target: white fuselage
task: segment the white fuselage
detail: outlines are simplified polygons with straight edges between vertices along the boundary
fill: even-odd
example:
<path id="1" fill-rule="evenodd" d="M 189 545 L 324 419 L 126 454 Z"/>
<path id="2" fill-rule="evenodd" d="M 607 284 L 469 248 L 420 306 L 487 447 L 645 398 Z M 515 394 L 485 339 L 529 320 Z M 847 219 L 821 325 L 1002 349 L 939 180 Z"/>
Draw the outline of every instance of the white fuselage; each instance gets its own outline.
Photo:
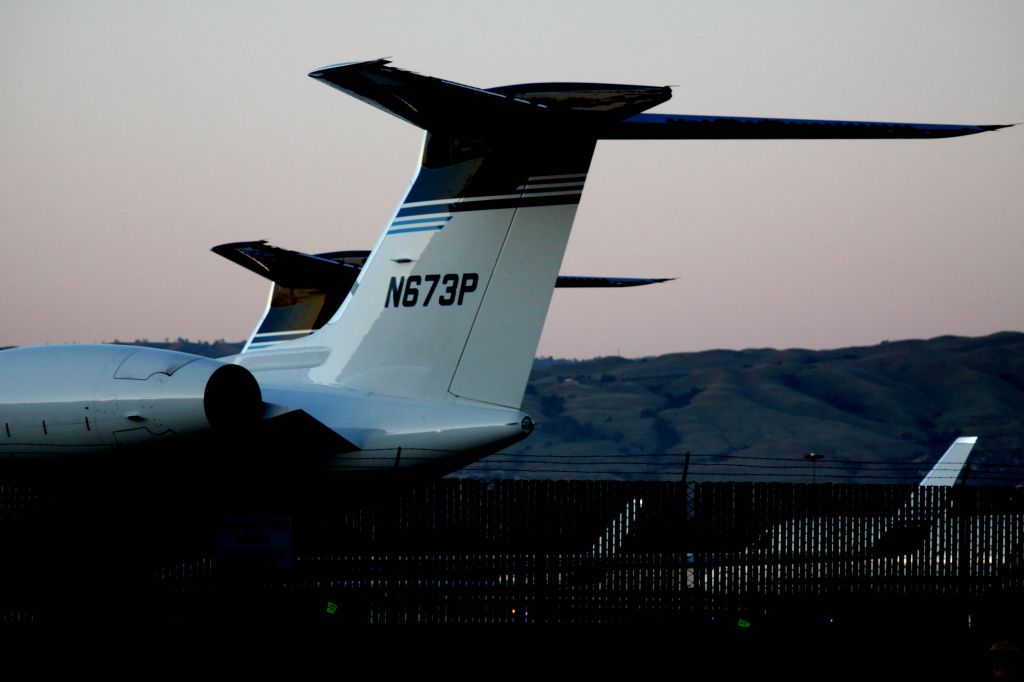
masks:
<path id="1" fill-rule="evenodd" d="M 319 387 L 314 384 L 297 385 L 287 381 L 275 386 L 275 378 L 258 373 L 265 401 L 271 406 L 286 405 L 292 409 L 301 409 L 355 446 L 357 450 L 339 453 L 329 458 L 327 468 L 338 470 L 391 469 L 438 463 L 468 453 L 489 454 L 526 437 L 532 429 L 532 420 L 520 410 L 470 404 L 460 401 L 443 402 L 371 393 L 334 387 Z"/>
<path id="2" fill-rule="evenodd" d="M 176 437 L 241 427 L 253 429 L 260 417 L 271 418 L 302 410 L 339 437 L 340 446 L 324 463 L 330 469 L 391 469 L 438 463 L 457 456 L 488 454 L 529 435 L 533 422 L 519 410 L 470 403 L 453 397 L 449 402 L 386 395 L 314 383 L 309 377 L 309 367 L 288 367 L 280 362 L 270 369 L 265 355 L 252 375 L 243 369 L 245 356 L 216 360 L 152 348 L 110 345 L 74 345 L 16 349 L 0 352 L 0 456 L 21 459 L 75 456 L 117 451 L 129 446 L 165 443 Z M 295 432 L 294 445 L 303 446 L 303 433 Z M 315 362 L 315 354 L 306 353 L 305 363 Z"/>

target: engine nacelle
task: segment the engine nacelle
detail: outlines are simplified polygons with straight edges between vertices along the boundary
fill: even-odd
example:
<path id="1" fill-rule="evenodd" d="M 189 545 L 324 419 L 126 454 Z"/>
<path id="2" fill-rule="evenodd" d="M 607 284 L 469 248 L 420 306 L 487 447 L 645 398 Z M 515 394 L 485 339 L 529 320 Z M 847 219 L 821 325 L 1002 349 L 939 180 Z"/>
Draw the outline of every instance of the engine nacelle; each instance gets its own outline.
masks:
<path id="1" fill-rule="evenodd" d="M 121 446 L 150 443 L 177 436 L 257 425 L 261 418 L 263 405 L 259 386 L 252 374 L 242 367 L 190 354 L 143 347 L 111 345 L 62 345 L 0 351 L 0 456 L 68 455 L 109 450 Z"/>

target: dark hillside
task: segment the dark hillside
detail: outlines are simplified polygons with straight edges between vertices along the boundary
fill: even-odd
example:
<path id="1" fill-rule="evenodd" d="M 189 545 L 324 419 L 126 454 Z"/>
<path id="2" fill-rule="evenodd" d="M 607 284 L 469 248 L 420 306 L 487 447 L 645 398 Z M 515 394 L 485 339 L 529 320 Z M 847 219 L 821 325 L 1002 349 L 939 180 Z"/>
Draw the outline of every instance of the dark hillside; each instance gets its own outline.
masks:
<path id="1" fill-rule="evenodd" d="M 869 480 L 881 476 L 916 478 L 919 464 L 924 472 L 958 434 L 981 437 L 972 457 L 978 477 L 992 464 L 1024 464 L 1024 334 L 1007 332 L 980 338 L 945 337 L 825 351 L 759 349 L 675 354 L 637 360 L 610 357 L 562 364 L 549 362 L 534 369 L 523 408 L 539 422 L 535 434 L 507 451 L 521 457 L 495 456 L 475 467 L 521 469 L 524 474 L 555 467 L 541 458 L 559 462 L 558 468 L 585 469 L 594 475 L 619 477 L 615 472 L 680 473 L 683 453 L 692 452 L 690 474 L 779 480 L 779 476 Z M 814 472 L 803 456 L 812 451 L 825 455 Z M 657 453 L 672 453 L 662 458 L 640 457 Z"/>

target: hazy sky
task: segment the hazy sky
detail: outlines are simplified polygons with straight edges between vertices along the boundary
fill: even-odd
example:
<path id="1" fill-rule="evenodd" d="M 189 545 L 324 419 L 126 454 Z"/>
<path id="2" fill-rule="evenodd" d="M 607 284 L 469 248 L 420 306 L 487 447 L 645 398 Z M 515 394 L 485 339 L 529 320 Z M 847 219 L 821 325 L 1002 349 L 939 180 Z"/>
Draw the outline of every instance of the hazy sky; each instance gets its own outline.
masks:
<path id="1" fill-rule="evenodd" d="M 151 2 L 3 0 L 0 4 L 0 319 L 0 345 L 174 337 L 243 339 L 266 305 L 267 282 L 208 251 L 216 243 L 254 239 L 309 252 L 372 247 L 417 167 L 421 131 L 305 76 L 310 70 L 336 62 L 391 56 L 396 66 L 477 86 L 564 80 L 675 85 L 674 97 L 655 112 L 963 123 L 1024 122 L 1024 2 L 822 2 L 450 2 Z M 945 334 L 977 335 L 1024 327 L 1024 126 L 965 138 L 911 141 L 748 141 L 600 142 L 561 272 L 580 275 L 677 276 L 676 282 L 631 291 L 556 291 L 538 353 L 557 356 L 644 355 L 722 347 L 830 347 Z"/>

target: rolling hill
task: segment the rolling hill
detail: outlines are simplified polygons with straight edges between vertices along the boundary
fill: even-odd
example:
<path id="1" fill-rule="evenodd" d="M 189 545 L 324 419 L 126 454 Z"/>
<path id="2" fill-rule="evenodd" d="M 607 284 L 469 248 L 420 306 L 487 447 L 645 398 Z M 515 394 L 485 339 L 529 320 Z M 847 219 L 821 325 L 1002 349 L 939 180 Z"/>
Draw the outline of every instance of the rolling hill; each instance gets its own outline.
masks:
<path id="1" fill-rule="evenodd" d="M 1024 479 L 1024 335 L 1006 332 L 979 338 L 944 337 L 824 351 L 760 349 L 673 354 L 635 360 L 610 357 L 577 362 L 539 361 L 532 374 L 523 408 L 539 422 L 531 438 L 464 471 L 462 475 L 539 475 L 574 470 L 589 476 L 619 478 L 681 476 L 685 453 L 691 453 L 688 474 L 691 478 L 782 480 L 888 481 L 917 480 L 958 434 L 980 436 L 972 461 L 975 480 L 1013 484 Z M 810 451 L 824 456 L 817 464 L 804 459 Z"/>

